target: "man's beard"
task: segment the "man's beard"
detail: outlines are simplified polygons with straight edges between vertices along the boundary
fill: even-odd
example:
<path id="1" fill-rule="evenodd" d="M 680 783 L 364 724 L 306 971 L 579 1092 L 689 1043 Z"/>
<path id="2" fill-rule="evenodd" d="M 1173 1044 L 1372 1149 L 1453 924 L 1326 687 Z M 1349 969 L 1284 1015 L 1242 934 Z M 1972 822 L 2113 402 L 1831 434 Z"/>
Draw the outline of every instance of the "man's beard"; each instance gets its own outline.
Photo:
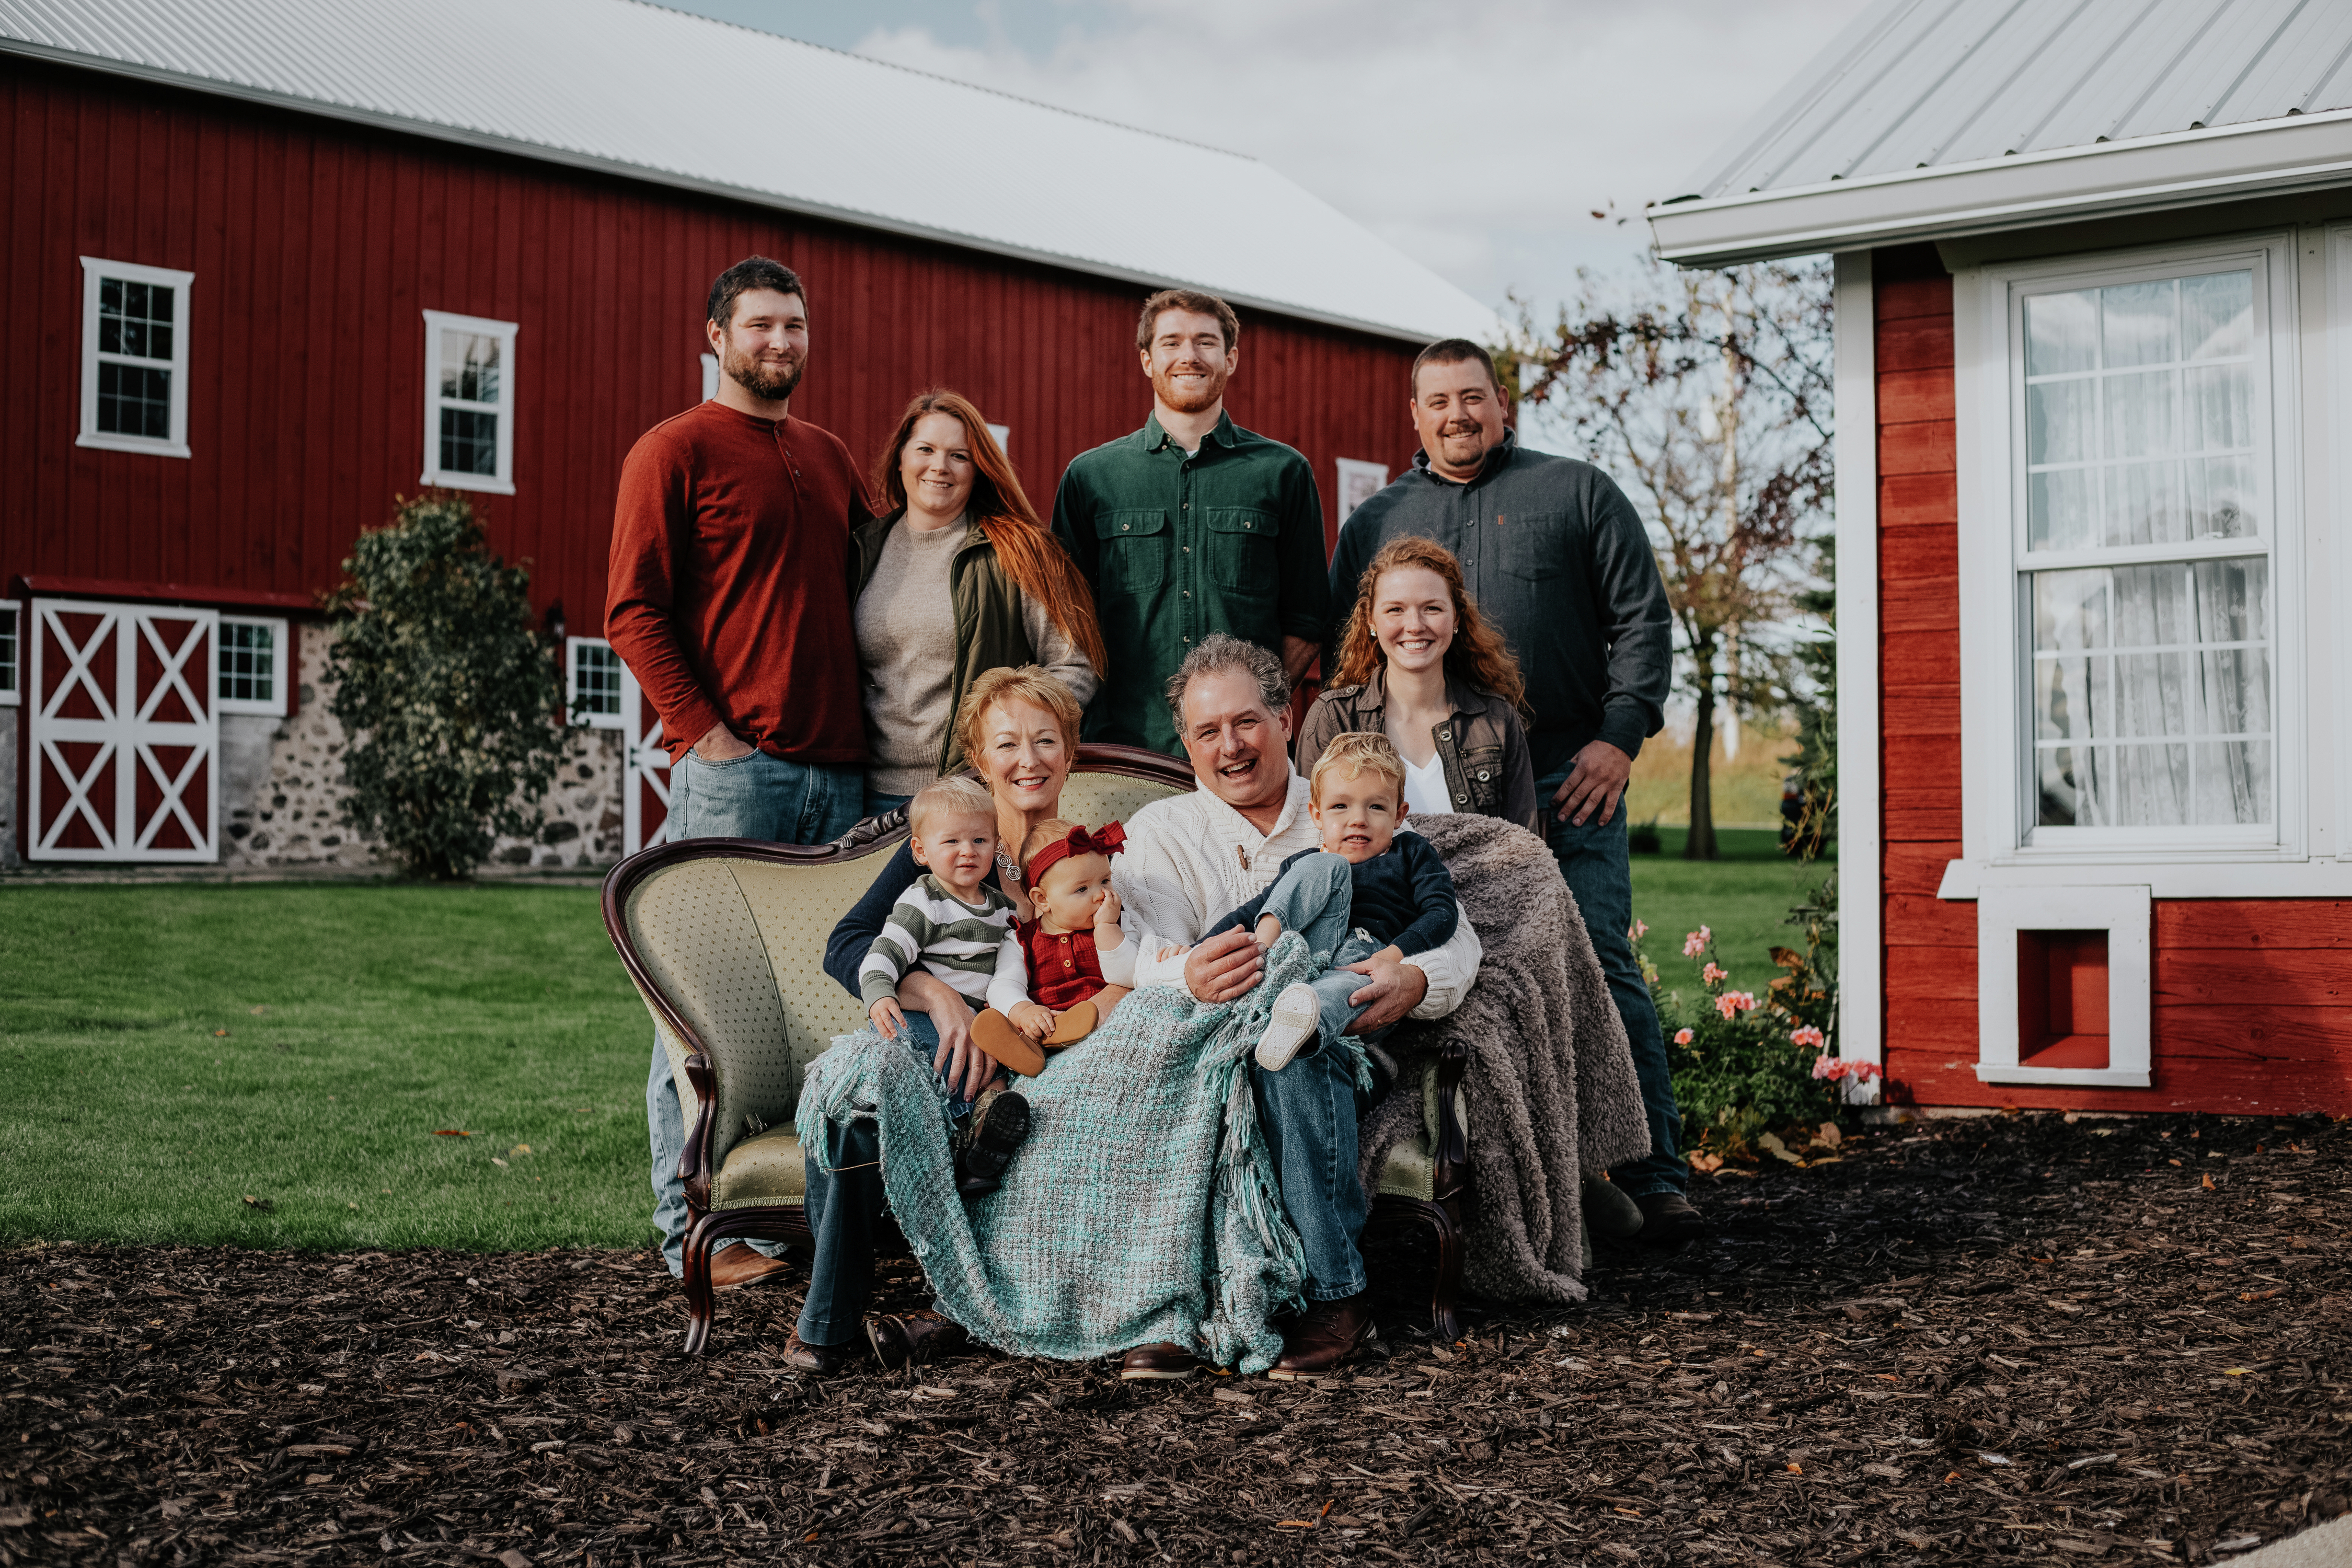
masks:
<path id="1" fill-rule="evenodd" d="M 1190 363 L 1154 373 L 1152 379 L 1157 397 L 1168 407 L 1182 413 L 1197 413 L 1213 406 L 1221 397 L 1229 379 L 1230 373 L 1211 372 L 1207 380 L 1197 391 L 1192 389 L 1192 384 L 1179 384 L 1173 373 L 1176 368 L 1190 369 L 1196 368 Z"/>
<path id="2" fill-rule="evenodd" d="M 804 368 L 804 360 L 798 358 L 789 359 L 781 364 L 771 364 L 752 355 L 730 353 L 723 366 L 726 374 L 756 397 L 769 401 L 780 401 L 788 397 L 796 387 Z"/>

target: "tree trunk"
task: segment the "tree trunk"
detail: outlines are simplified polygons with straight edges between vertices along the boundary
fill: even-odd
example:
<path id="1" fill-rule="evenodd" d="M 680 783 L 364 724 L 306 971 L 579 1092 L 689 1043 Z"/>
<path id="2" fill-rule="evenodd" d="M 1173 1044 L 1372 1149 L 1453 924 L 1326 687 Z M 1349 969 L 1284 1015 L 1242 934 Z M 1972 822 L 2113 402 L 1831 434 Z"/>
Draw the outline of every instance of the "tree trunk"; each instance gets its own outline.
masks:
<path id="1" fill-rule="evenodd" d="M 1712 816 L 1711 763 L 1716 697 L 1712 689 L 1712 668 L 1702 664 L 1698 672 L 1689 806 L 1690 824 L 1684 854 L 1685 859 L 1711 861 L 1719 858 Z"/>

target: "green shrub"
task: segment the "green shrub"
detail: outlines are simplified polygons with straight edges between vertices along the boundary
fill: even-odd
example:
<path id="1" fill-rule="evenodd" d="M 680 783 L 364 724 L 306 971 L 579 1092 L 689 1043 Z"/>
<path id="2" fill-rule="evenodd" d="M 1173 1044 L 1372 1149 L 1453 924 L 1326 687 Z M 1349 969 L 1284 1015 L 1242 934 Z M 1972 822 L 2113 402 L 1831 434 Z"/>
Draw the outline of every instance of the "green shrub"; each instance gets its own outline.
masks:
<path id="1" fill-rule="evenodd" d="M 330 709 L 347 731 L 345 820 L 356 832 L 383 842 L 415 875 L 443 880 L 466 878 L 488 856 L 498 834 L 533 835 L 541 822 L 535 806 L 553 780 L 563 749 L 561 665 L 552 639 L 532 629 L 525 569 L 505 566 L 489 550 L 470 501 L 444 492 L 402 502 L 389 527 L 362 533 L 342 567 L 348 580 L 330 600 L 335 635 L 330 661 L 337 684 Z"/>
<path id="2" fill-rule="evenodd" d="M 1875 1066 L 1829 1055 L 1836 1021 L 1835 887 L 1833 879 L 1823 882 L 1811 901 L 1791 911 L 1790 921 L 1805 929 L 1804 951 L 1775 946 L 1770 954 L 1781 973 L 1759 993 L 1736 988 L 1734 976 L 1718 963 L 1713 934 L 1705 925 L 1685 936 L 1682 956 L 1697 968 L 1697 992 L 1687 1005 L 1683 991 L 1668 988 L 1646 954 L 1642 962 L 1661 1016 L 1669 1030 L 1667 1050 L 1677 1103 L 1685 1117 L 1685 1150 L 1696 1158 L 1747 1153 L 1760 1135 L 1796 1125 L 1810 1129 L 1837 1117 L 1843 1107 L 1842 1079 L 1876 1077 Z"/>
<path id="3" fill-rule="evenodd" d="M 1662 852 L 1662 841 L 1656 816 L 1646 820 L 1631 824 L 1628 830 L 1628 848 L 1630 853 L 1656 855 Z"/>

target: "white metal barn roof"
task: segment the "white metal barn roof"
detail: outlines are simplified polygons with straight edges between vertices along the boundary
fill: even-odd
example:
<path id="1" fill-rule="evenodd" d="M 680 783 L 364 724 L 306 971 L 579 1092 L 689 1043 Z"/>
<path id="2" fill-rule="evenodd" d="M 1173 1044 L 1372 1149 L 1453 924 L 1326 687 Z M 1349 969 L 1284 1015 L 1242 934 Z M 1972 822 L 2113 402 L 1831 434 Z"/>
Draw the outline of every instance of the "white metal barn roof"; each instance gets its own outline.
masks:
<path id="1" fill-rule="evenodd" d="M 0 49 L 626 175 L 1148 284 L 1202 286 L 1239 303 L 1411 339 L 1494 333 L 1494 312 L 1262 162 L 847 54 L 627 0 L 0 0 Z M 942 166 L 974 177 L 928 178 Z"/>
<path id="2" fill-rule="evenodd" d="M 1649 211 L 1664 254 L 1696 264 L 1977 232 L 2352 182 L 2352 7 L 2338 0 L 1879 0 L 1851 25 L 1679 194 Z"/>

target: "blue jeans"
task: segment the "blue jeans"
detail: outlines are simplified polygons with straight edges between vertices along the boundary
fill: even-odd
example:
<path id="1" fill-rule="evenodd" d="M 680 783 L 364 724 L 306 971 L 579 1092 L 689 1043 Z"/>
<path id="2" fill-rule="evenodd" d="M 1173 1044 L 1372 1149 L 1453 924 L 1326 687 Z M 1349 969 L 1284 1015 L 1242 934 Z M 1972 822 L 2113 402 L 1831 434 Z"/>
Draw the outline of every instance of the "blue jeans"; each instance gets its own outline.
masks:
<path id="1" fill-rule="evenodd" d="M 1311 952 L 1330 952 L 1329 966 L 1308 982 L 1319 998 L 1319 1037 L 1332 1040 L 1346 1035 L 1361 1011 L 1349 998 L 1367 984 L 1367 976 L 1347 971 L 1343 966 L 1363 961 L 1384 945 L 1350 927 L 1352 902 L 1352 866 L 1342 856 L 1324 851 L 1299 861 L 1279 878 L 1269 890 L 1262 912 L 1276 915 L 1284 930 L 1299 931 Z"/>
<path id="2" fill-rule="evenodd" d="M 704 837 L 755 838 L 780 842 L 824 844 L 845 833 L 858 821 L 863 802 L 863 768 L 798 764 L 756 750 L 747 756 L 723 763 L 705 763 L 689 751 L 672 769 L 668 834 L 673 840 Z M 662 1253 L 673 1276 L 680 1274 L 688 1209 L 678 1167 L 686 1144 L 686 1129 L 667 1057 L 657 1037 L 653 1047 L 646 1098 L 655 1225 L 663 1236 Z M 777 1244 L 751 1243 L 757 1250 L 773 1257 Z"/>
<path id="3" fill-rule="evenodd" d="M 1285 1210 L 1300 1236 L 1306 1262 L 1305 1295 L 1312 1301 L 1353 1297 L 1366 1288 L 1366 1273 L 1358 1244 L 1368 1213 L 1368 1201 L 1358 1174 L 1360 1100 L 1350 1053 L 1338 1043 L 1360 1013 L 1347 999 L 1365 984 L 1365 977 L 1337 968 L 1367 956 L 1380 945 L 1349 931 L 1352 897 L 1351 866 L 1342 857 L 1324 852 L 1302 860 L 1276 879 L 1263 908 L 1305 938 L 1312 952 L 1332 952 L 1332 967 L 1311 980 L 1321 1008 L 1316 1040 L 1276 1073 L 1250 1067 L 1260 1121 L 1279 1183 Z"/>
<path id="4" fill-rule="evenodd" d="M 877 1125 L 861 1118 L 845 1125 L 824 1123 L 825 1157 L 822 1162 L 806 1147 L 811 1130 L 803 1129 L 807 1223 L 814 1240 L 803 1310 L 796 1327 L 803 1342 L 835 1346 L 856 1338 L 870 1294 L 875 1256 L 873 1232 L 885 1205 Z M 939 1035 L 927 1013 L 904 1010 L 907 1026 L 898 1038 L 928 1066 L 938 1051 Z M 961 1119 L 970 1109 L 934 1074 L 934 1087 L 951 1113 Z"/>
<path id="5" fill-rule="evenodd" d="M 1611 1171 L 1612 1181 L 1632 1197 L 1685 1191 L 1688 1169 L 1678 1152 L 1681 1116 L 1675 1099 L 1661 1024 L 1629 938 L 1633 917 L 1626 815 L 1622 799 L 1609 824 L 1601 824 L 1597 809 L 1583 826 L 1553 818 L 1552 795 L 1568 773 L 1565 769 L 1538 780 L 1537 793 L 1546 822 L 1547 839 L 1580 912 L 1626 1031 L 1653 1142 L 1652 1152 Z"/>
<path id="6" fill-rule="evenodd" d="M 879 792 L 867 785 L 863 790 L 863 814 L 867 818 L 879 816 L 910 803 L 912 795 Z"/>

